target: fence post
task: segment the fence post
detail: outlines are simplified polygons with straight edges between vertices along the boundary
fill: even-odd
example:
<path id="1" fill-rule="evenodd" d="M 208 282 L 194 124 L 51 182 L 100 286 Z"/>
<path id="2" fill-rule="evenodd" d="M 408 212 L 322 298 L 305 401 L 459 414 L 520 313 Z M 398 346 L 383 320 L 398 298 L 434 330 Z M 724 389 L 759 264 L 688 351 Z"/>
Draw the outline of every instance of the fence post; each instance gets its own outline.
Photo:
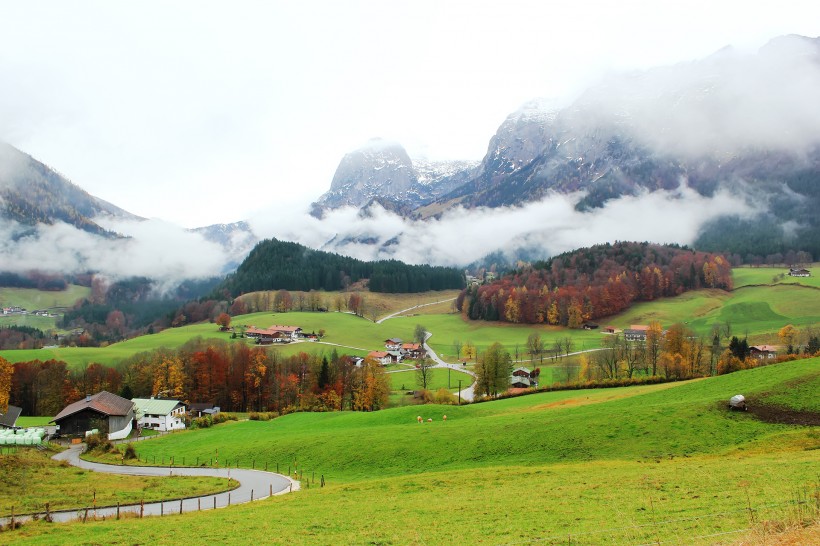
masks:
<path id="1" fill-rule="evenodd" d="M 179 512 L 181 515 L 183 512 L 183 499 L 180 499 L 180 503 Z"/>
<path id="2" fill-rule="evenodd" d="M 144 512 L 144 497 L 141 501 L 140 506 L 140 518 L 143 518 Z"/>
<path id="3" fill-rule="evenodd" d="M 161 500 L 160 502 L 161 512 L 161 516 L 165 515 L 164 514 L 164 504 Z"/>
<path id="4" fill-rule="evenodd" d="M 216 509 L 216 496 L 214 496 L 213 499 L 213 508 Z"/>
<path id="5" fill-rule="evenodd" d="M 250 501 L 253 502 L 254 498 L 254 491 L 252 488 L 251 491 Z"/>
<path id="6" fill-rule="evenodd" d="M 15 520 L 14 507 L 12 504 L 11 511 L 11 521 L 10 523 L 12 531 L 14 528 L 15 530 Z"/>
<path id="7" fill-rule="evenodd" d="M 199 498 L 197 499 L 198 503 L 198 511 L 201 511 L 201 498 Z"/>
<path id="8" fill-rule="evenodd" d="M 269 496 L 272 496 L 273 495 L 272 490 L 272 484 L 269 484 Z"/>
<path id="9" fill-rule="evenodd" d="M 228 496 L 228 506 L 232 505 L 231 504 L 231 494 L 229 491 Z"/>
<path id="10" fill-rule="evenodd" d="M 88 507 L 86 507 L 84 513 L 83 519 L 83 523 L 85 523 L 87 519 L 88 511 Z"/>
<path id="11" fill-rule="evenodd" d="M 118 500 L 117 505 L 116 519 L 119 520 L 120 518 L 120 503 Z"/>

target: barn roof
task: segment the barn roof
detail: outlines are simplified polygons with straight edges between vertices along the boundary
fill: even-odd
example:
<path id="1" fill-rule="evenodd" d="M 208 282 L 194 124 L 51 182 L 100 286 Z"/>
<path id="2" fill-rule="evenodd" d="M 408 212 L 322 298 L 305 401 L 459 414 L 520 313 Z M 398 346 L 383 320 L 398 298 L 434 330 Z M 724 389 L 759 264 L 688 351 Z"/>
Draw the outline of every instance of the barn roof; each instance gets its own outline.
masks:
<path id="1" fill-rule="evenodd" d="M 22 408 L 12 405 L 8 405 L 6 412 L 0 416 L 0 427 L 13 428 L 17 420 L 22 412 Z"/>
<path id="2" fill-rule="evenodd" d="M 102 391 L 94 395 L 89 396 L 79 401 L 73 403 L 65 407 L 53 420 L 55 422 L 86 409 L 90 409 L 106 415 L 126 416 L 131 411 L 134 405 L 132 401 L 126 399 L 106 391 Z"/>

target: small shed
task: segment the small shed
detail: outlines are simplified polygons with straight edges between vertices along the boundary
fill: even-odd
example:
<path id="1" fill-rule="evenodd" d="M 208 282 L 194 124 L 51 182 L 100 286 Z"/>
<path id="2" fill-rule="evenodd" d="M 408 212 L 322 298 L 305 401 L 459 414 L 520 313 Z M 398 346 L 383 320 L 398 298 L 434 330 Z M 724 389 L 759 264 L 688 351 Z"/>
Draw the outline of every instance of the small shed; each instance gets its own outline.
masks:
<path id="1" fill-rule="evenodd" d="M 97 429 L 106 434 L 110 440 L 121 439 L 126 437 L 130 434 L 135 416 L 134 402 L 106 391 L 102 391 L 94 395 L 88 395 L 82 400 L 73 403 L 65 407 L 52 421 L 57 425 L 59 433 L 64 436 L 84 437 L 86 431 Z"/>

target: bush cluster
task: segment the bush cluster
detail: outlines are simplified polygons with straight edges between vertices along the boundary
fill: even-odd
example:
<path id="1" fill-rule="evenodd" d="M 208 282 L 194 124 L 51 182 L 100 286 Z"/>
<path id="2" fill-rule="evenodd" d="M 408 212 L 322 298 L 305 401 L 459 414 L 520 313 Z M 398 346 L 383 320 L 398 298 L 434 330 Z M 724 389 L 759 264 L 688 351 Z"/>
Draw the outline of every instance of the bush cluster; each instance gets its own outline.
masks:
<path id="1" fill-rule="evenodd" d="M 192 419 L 190 428 L 194 429 L 199 428 L 206 428 L 229 421 L 237 421 L 238 419 L 236 415 L 229 413 L 221 412 L 214 415 L 208 415 Z"/>
<path id="2" fill-rule="evenodd" d="M 249 420 L 260 421 L 268 421 L 277 417 L 279 417 L 279 413 L 274 411 L 269 412 L 251 412 L 249 415 Z"/>

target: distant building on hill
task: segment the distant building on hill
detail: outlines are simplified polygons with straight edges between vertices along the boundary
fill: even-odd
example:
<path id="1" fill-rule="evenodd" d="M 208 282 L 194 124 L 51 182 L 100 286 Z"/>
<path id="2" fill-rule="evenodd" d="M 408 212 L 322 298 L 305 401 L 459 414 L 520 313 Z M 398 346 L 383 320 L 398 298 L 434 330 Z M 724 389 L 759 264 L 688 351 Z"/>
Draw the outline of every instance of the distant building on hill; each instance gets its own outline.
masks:
<path id="1" fill-rule="evenodd" d="M 803 268 L 790 268 L 789 276 L 796 277 L 810 277 L 811 275 L 810 270 Z"/>

